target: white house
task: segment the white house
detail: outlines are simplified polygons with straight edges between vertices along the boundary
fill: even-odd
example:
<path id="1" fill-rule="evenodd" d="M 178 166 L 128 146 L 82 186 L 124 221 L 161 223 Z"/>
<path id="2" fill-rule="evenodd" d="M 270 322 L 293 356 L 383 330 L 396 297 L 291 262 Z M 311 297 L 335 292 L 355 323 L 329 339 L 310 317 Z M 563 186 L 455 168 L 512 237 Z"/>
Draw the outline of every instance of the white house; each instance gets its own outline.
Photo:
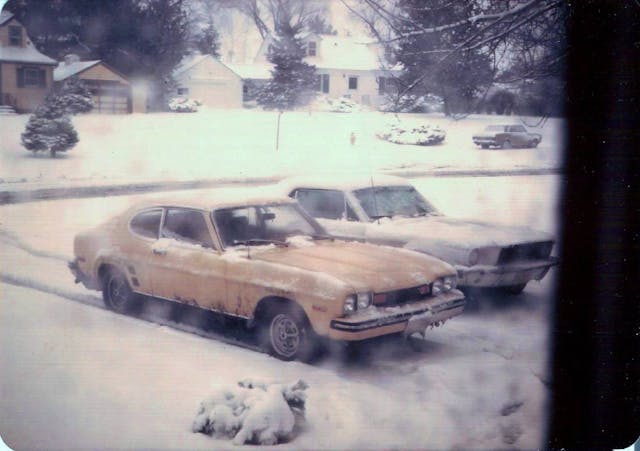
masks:
<path id="1" fill-rule="evenodd" d="M 216 108 L 242 108 L 243 82 L 241 77 L 227 66 L 211 55 L 202 55 L 198 54 L 185 58 L 173 72 L 174 78 L 178 85 L 174 94 L 199 100 L 206 106 Z"/>
<path id="2" fill-rule="evenodd" d="M 354 37 L 343 36 L 310 34 L 305 37 L 307 56 L 304 61 L 315 66 L 318 77 L 315 88 L 317 92 L 322 93 L 331 98 L 346 97 L 364 105 L 379 107 L 385 100 L 385 95 L 395 89 L 394 77 L 398 76 L 401 72 L 396 68 L 391 68 L 385 60 L 382 46 L 375 42 L 368 42 Z M 267 57 L 269 45 L 273 41 L 268 37 L 261 46 L 254 62 L 263 65 L 268 62 Z"/>

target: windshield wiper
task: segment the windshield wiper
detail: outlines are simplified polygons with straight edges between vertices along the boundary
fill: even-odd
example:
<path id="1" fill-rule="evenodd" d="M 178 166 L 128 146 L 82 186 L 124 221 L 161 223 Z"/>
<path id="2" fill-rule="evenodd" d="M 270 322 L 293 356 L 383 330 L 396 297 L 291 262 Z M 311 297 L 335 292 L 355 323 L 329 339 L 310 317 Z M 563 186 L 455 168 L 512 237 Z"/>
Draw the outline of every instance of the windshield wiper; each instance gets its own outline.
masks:
<path id="1" fill-rule="evenodd" d="M 315 234 L 311 236 L 313 240 L 333 240 L 334 238 L 333 236 L 327 235 L 325 234 L 321 235 Z"/>
<path id="2" fill-rule="evenodd" d="M 288 247 L 288 243 L 284 241 L 274 239 L 254 238 L 243 240 L 233 240 L 233 245 L 244 245 L 248 246 L 251 245 L 255 245 L 274 244 L 279 246 Z"/>

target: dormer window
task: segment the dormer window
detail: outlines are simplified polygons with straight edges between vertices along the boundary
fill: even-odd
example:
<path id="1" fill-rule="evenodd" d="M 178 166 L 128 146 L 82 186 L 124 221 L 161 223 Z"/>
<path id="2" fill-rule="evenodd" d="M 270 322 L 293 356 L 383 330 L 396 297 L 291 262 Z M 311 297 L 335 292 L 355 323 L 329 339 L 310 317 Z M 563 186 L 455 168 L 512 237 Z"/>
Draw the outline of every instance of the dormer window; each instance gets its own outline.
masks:
<path id="1" fill-rule="evenodd" d="M 307 55 L 310 56 L 316 56 L 317 54 L 317 45 L 315 41 L 310 41 L 307 45 Z"/>
<path id="2" fill-rule="evenodd" d="M 22 27 L 13 25 L 8 27 L 9 37 L 9 45 L 11 46 L 15 46 L 22 47 L 23 43 L 22 38 Z"/>

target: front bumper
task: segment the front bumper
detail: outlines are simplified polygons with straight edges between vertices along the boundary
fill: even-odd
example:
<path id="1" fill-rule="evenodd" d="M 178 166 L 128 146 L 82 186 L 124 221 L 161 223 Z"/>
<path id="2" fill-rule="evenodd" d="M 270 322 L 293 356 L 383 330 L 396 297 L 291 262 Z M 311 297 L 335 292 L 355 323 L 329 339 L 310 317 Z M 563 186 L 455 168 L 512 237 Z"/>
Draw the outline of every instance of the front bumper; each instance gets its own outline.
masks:
<path id="1" fill-rule="evenodd" d="M 457 289 L 450 292 L 423 300 L 391 307 L 370 307 L 366 310 L 347 317 L 332 320 L 330 326 L 329 337 L 338 340 L 356 341 L 394 333 L 403 332 L 408 333 L 422 331 L 431 325 L 436 325 L 463 312 L 465 302 L 464 295 Z"/>
<path id="2" fill-rule="evenodd" d="M 497 146 L 497 142 L 495 138 L 481 137 L 473 137 L 473 140 L 474 144 L 479 145 Z"/>
<path id="3" fill-rule="evenodd" d="M 554 257 L 550 257 L 549 259 L 529 261 L 498 266 L 484 265 L 477 265 L 472 267 L 456 266 L 458 273 L 458 286 L 485 287 L 494 287 L 518 285 L 534 280 L 541 280 L 547 273 L 551 267 L 558 264 L 558 259 Z"/>

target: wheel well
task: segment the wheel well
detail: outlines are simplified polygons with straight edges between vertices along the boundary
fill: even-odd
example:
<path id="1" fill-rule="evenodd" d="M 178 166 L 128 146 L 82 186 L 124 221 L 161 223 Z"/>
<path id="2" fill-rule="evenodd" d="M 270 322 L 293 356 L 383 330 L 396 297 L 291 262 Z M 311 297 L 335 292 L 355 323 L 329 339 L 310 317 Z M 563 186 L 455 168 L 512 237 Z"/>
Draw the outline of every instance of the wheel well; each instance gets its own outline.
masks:
<path id="1" fill-rule="evenodd" d="M 98 281 L 101 288 L 104 282 L 104 277 L 112 270 L 118 270 L 116 266 L 106 263 L 102 263 L 104 264 L 101 264 L 98 270 Z"/>
<path id="2" fill-rule="evenodd" d="M 308 318 L 303 308 L 296 302 L 286 298 L 275 296 L 269 296 L 260 300 L 255 308 L 253 318 L 250 319 L 249 326 L 253 327 L 266 317 L 271 309 L 276 306 L 284 307 L 289 306 L 297 310 L 302 314 L 305 321 L 309 322 Z"/>

